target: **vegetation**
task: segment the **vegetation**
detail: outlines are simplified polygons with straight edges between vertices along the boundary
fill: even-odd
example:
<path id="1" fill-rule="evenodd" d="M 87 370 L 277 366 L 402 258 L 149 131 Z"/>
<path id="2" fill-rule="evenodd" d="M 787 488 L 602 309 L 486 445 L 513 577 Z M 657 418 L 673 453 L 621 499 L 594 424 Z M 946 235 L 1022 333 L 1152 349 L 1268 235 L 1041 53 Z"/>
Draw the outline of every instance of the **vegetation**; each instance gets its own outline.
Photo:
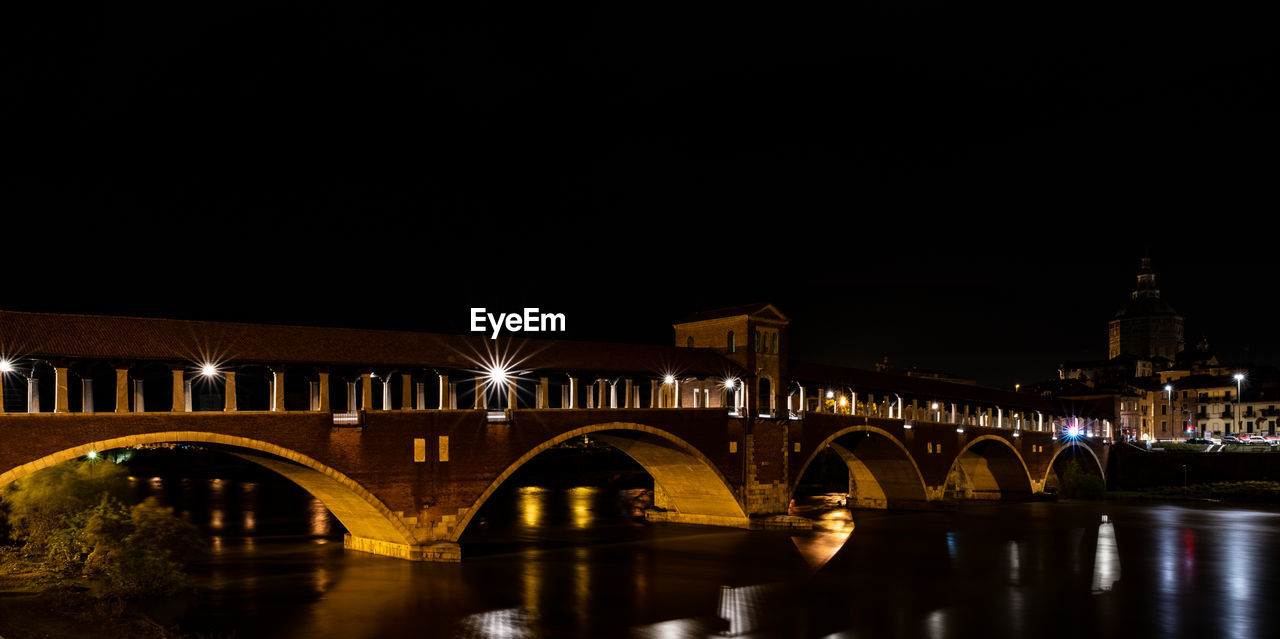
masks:
<path id="1" fill-rule="evenodd" d="M 1076 460 L 1070 460 L 1063 467 L 1060 477 L 1059 495 L 1064 498 L 1089 499 L 1100 499 L 1104 497 L 1106 492 L 1106 486 L 1102 477 L 1085 471 Z"/>
<path id="2" fill-rule="evenodd" d="M 1185 487 L 1161 487 L 1144 490 L 1142 495 L 1149 498 L 1162 499 L 1202 499 L 1248 503 L 1273 503 L 1280 504 L 1280 482 L 1268 481 L 1241 481 L 1239 482 L 1219 482 L 1193 485 Z"/>
<path id="3" fill-rule="evenodd" d="M 103 460 L 69 462 L 50 467 L 7 486 L 0 495 L 0 530 L 6 531 L 8 544 L 3 561 L 11 572 L 19 568 L 47 583 L 84 577 L 90 578 L 100 594 L 119 598 L 175 592 L 185 584 L 185 567 L 202 548 L 195 528 L 152 499 L 134 504 L 124 468 Z"/>

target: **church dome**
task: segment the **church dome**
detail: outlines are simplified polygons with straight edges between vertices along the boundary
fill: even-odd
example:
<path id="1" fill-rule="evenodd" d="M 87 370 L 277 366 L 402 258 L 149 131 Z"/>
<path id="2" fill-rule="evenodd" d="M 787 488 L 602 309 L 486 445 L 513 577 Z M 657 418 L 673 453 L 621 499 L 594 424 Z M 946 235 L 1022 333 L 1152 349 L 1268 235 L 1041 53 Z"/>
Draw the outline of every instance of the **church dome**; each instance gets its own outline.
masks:
<path id="1" fill-rule="evenodd" d="M 1132 300 L 1121 308 L 1115 315 L 1115 319 L 1124 319 L 1157 316 L 1164 316 L 1177 317 L 1177 312 L 1160 298 L 1160 292 L 1156 284 L 1155 277 L 1150 258 L 1143 258 L 1138 276 L 1137 288 L 1132 292 Z"/>

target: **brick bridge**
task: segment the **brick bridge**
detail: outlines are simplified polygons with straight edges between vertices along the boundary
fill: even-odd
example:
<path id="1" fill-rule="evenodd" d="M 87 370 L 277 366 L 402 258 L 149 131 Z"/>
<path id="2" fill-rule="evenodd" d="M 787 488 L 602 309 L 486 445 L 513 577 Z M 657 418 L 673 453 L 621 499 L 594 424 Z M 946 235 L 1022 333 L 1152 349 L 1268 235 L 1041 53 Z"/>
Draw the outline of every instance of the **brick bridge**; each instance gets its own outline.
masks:
<path id="1" fill-rule="evenodd" d="M 849 469 L 850 505 L 874 508 L 917 508 L 952 499 L 1028 499 L 1054 481 L 1054 463 L 1067 452 L 1098 474 L 1105 470 L 1111 419 L 1097 407 L 924 378 L 794 362 L 786 359 L 786 318 L 771 305 L 751 305 L 691 316 L 675 324 L 677 347 L 554 341 L 495 342 L 470 336 L 107 317 L 0 312 L 0 364 L 5 390 L 0 419 L 0 486 L 91 451 L 166 443 L 190 443 L 225 450 L 278 472 L 319 498 L 347 528 L 347 548 L 413 560 L 455 561 L 461 558 L 459 540 L 484 502 L 521 465 L 549 448 L 584 435 L 623 451 L 654 477 L 655 501 L 649 520 L 746 527 L 756 518 L 784 514 L 807 467 L 826 449 L 836 453 Z"/>

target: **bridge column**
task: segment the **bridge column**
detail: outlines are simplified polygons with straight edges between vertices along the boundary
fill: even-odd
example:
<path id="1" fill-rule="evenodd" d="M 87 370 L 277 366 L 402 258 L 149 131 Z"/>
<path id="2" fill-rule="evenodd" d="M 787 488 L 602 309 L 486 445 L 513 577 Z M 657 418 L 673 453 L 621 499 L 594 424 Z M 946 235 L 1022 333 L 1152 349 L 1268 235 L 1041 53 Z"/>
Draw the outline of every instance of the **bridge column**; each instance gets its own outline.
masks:
<path id="1" fill-rule="evenodd" d="M 449 383 L 449 377 L 447 373 L 438 373 L 439 383 L 439 410 L 453 409 L 456 406 L 454 390 L 453 386 Z"/>
<path id="2" fill-rule="evenodd" d="M 373 411 L 373 394 L 372 373 L 362 373 L 360 376 L 360 381 L 362 385 L 361 394 L 361 404 L 355 410 Z"/>
<path id="3" fill-rule="evenodd" d="M 93 393 L 93 379 L 89 377 L 83 377 L 81 381 L 82 391 L 82 412 L 87 413 L 91 413 L 95 412 L 94 408 Z M 3 407 L 0 405 L 0 412 L 3 412 Z"/>
<path id="4" fill-rule="evenodd" d="M 40 406 L 38 384 L 38 379 L 33 376 L 27 378 L 27 413 L 40 413 Z"/>
<path id="5" fill-rule="evenodd" d="M 390 377 L 391 373 L 387 373 L 387 374 L 377 378 L 381 380 L 382 410 L 387 411 L 392 410 L 391 393 L 391 388 Z"/>
<path id="6" fill-rule="evenodd" d="M 185 412 L 189 411 L 186 393 L 186 386 L 184 378 L 184 370 L 181 368 L 171 368 L 172 387 L 171 400 L 171 412 Z"/>
<path id="7" fill-rule="evenodd" d="M 227 371 L 224 375 L 225 384 L 224 385 L 224 412 L 236 412 L 238 409 L 236 395 L 236 373 L 233 371 Z"/>
<path id="8" fill-rule="evenodd" d="M 658 380 L 650 380 L 650 397 L 649 408 L 659 408 L 661 405 L 661 398 L 660 396 L 662 387 Z"/>
<path id="9" fill-rule="evenodd" d="M 316 392 L 318 396 L 312 404 L 316 406 L 319 412 L 330 412 L 330 407 L 329 372 L 319 372 Z"/>
<path id="10" fill-rule="evenodd" d="M 473 409 L 480 409 L 482 410 L 487 408 L 485 393 L 483 383 L 483 378 L 479 377 L 474 377 L 474 386 Z"/>
<path id="11" fill-rule="evenodd" d="M 636 408 L 634 400 L 634 387 L 633 380 L 627 377 L 624 384 L 624 408 Z"/>
<path id="12" fill-rule="evenodd" d="M 549 377 L 539 377 L 539 382 L 536 408 L 543 409 L 549 408 Z"/>
<path id="13" fill-rule="evenodd" d="M 918 419 L 918 399 L 912 399 L 911 402 L 910 413 L 910 417 L 913 421 Z"/>
<path id="14" fill-rule="evenodd" d="M 597 378 L 597 390 L 595 394 L 597 398 L 596 408 L 605 408 L 609 407 L 608 400 L 608 380 L 601 378 Z"/>
<path id="15" fill-rule="evenodd" d="M 133 412 L 145 412 L 145 392 L 144 380 L 140 379 L 135 379 L 133 382 Z"/>
<path id="16" fill-rule="evenodd" d="M 413 384 L 412 375 L 401 372 L 402 392 L 402 403 L 401 410 L 412 410 L 414 402 L 413 399 Z"/>
<path id="17" fill-rule="evenodd" d="M 569 381 L 569 408 L 578 408 L 579 383 L 579 379 L 575 377 L 571 377 Z"/>
<path id="18" fill-rule="evenodd" d="M 507 410 L 515 410 L 518 406 L 518 390 L 517 385 L 513 382 L 509 382 L 507 396 Z"/>
<path id="19" fill-rule="evenodd" d="M 285 374 L 283 369 L 272 369 L 272 376 L 271 387 L 272 395 L 270 408 L 272 412 L 285 412 L 286 408 L 285 403 Z"/>
<path id="20" fill-rule="evenodd" d="M 415 383 L 415 399 L 414 410 L 425 410 L 425 382 L 420 381 Z"/>
<path id="21" fill-rule="evenodd" d="M 54 413 L 66 413 L 70 412 L 69 403 L 69 373 L 67 367 L 64 366 L 60 367 L 55 367 L 55 402 Z"/>
<path id="22" fill-rule="evenodd" d="M 128 377 L 128 368 L 115 368 L 116 380 L 115 385 L 116 395 L 114 412 L 121 413 L 125 413 L 129 412 Z"/>

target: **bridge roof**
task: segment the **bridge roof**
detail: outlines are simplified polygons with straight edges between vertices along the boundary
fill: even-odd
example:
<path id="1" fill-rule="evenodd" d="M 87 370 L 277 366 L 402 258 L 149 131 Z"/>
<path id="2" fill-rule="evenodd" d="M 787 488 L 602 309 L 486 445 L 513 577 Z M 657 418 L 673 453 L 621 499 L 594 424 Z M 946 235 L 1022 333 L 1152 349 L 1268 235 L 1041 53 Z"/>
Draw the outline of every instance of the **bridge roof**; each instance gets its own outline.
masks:
<path id="1" fill-rule="evenodd" d="M 740 367 L 711 350 L 664 346 L 519 338 L 491 340 L 482 336 L 399 331 L 180 320 L 150 318 L 0 311 L 0 352 L 6 356 L 77 360 L 216 362 L 477 369 L 495 354 L 514 370 L 575 370 L 599 372 L 642 372 L 696 375 L 741 375 Z"/>
<path id="2" fill-rule="evenodd" d="M 873 391 L 896 392 L 915 396 L 1053 412 L 1089 416 L 1109 417 L 1109 415 L 1098 415 L 1101 407 L 1094 402 L 1081 402 L 965 384 L 830 365 L 806 362 L 794 362 L 790 372 L 791 379 L 848 386 L 858 389 Z"/>

